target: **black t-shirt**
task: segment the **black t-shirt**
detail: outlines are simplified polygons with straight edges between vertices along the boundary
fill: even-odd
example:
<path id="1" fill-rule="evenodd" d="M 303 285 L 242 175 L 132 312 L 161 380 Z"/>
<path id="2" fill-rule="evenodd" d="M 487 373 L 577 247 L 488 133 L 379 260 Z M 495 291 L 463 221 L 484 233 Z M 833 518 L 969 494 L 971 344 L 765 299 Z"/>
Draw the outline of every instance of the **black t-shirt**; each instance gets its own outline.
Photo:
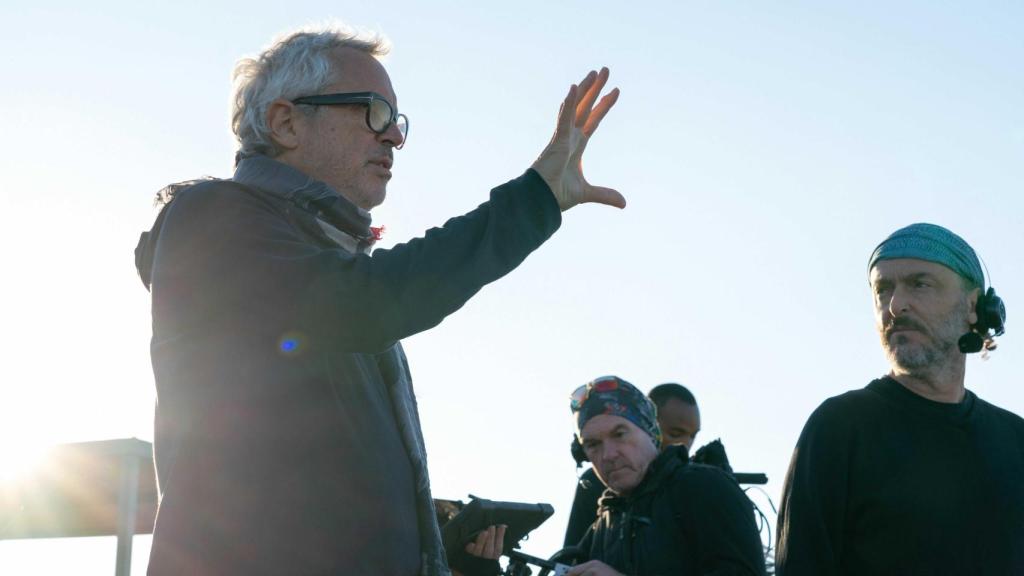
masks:
<path id="1" fill-rule="evenodd" d="M 780 511 L 776 573 L 781 576 L 857 574 L 929 575 L 1024 574 L 1024 419 L 984 401 L 969 391 L 959 404 L 937 403 L 916 395 L 891 378 L 882 378 L 861 389 L 826 400 L 810 417 L 797 444 L 788 473 Z"/>

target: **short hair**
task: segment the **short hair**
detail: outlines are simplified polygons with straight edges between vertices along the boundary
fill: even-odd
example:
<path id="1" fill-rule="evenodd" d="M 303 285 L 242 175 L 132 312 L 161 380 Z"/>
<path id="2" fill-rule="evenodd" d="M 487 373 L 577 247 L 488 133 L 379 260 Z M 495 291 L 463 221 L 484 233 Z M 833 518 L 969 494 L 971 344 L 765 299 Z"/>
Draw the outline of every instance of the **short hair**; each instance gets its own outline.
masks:
<path id="1" fill-rule="evenodd" d="M 257 154 L 276 156 L 280 151 L 274 143 L 267 122 L 267 111 L 271 103 L 280 98 L 289 100 L 299 97 L 318 93 L 335 80 L 338 71 L 333 69 L 331 55 L 338 48 L 352 48 L 380 58 L 390 50 L 387 41 L 378 34 L 369 34 L 350 29 L 339 24 L 316 29 L 301 30 L 284 35 L 257 56 L 244 58 L 236 64 L 233 75 L 234 95 L 232 103 L 232 129 L 239 143 L 236 159 Z M 307 113 L 315 113 L 315 108 Z"/>
<path id="2" fill-rule="evenodd" d="M 663 407 L 668 400 L 675 398 L 683 402 L 692 406 L 697 406 L 697 402 L 694 396 L 686 387 L 676 383 L 665 383 L 654 387 L 647 395 L 655 404 L 659 408 Z"/>

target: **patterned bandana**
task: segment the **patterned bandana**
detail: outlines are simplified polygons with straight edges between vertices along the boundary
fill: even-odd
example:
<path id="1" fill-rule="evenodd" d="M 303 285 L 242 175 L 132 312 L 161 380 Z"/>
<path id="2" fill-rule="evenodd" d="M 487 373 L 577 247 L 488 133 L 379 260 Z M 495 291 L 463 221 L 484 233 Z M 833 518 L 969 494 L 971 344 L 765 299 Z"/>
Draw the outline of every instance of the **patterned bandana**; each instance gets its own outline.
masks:
<path id="1" fill-rule="evenodd" d="M 937 225 L 925 223 L 916 223 L 896 231 L 876 247 L 870 258 L 868 268 L 869 273 L 878 261 L 905 258 L 924 260 L 942 265 L 952 270 L 984 291 L 984 278 L 981 265 L 975 251 L 960 237 L 946 228 Z"/>
<path id="2" fill-rule="evenodd" d="M 581 438 L 581 432 L 586 423 L 596 415 L 613 415 L 625 418 L 650 435 L 659 449 L 661 444 L 661 433 L 657 423 L 655 406 L 641 391 L 631 384 L 615 376 L 605 376 L 594 380 L 576 390 L 571 397 L 571 409 L 575 418 L 577 438 Z"/>

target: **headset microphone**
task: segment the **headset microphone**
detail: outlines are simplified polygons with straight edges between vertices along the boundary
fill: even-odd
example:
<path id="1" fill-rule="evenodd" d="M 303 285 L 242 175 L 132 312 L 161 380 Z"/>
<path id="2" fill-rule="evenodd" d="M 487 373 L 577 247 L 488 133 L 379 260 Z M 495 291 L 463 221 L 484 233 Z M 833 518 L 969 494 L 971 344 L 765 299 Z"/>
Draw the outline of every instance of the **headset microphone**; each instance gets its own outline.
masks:
<path id="1" fill-rule="evenodd" d="M 960 337 L 958 341 L 958 345 L 960 352 L 967 354 L 980 352 L 984 345 L 984 340 L 977 332 L 971 331 Z"/>
<path id="2" fill-rule="evenodd" d="M 978 319 L 977 323 L 973 325 L 971 331 L 961 337 L 958 342 L 958 346 L 961 352 L 966 354 L 980 352 L 984 347 L 984 341 L 990 330 L 993 336 L 1002 336 L 1005 331 L 1006 311 L 1004 302 L 996 293 L 993 287 L 989 287 L 985 293 L 979 296 L 976 306 L 976 311 Z"/>

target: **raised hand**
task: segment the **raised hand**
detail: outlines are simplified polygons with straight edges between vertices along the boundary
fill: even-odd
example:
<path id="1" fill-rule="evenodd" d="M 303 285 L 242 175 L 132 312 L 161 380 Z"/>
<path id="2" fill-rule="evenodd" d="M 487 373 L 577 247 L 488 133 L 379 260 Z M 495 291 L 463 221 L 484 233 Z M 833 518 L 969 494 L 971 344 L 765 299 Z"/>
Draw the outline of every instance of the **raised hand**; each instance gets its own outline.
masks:
<path id="1" fill-rule="evenodd" d="M 593 202 L 624 208 L 626 203 L 624 197 L 615 189 L 591 185 L 583 175 L 582 156 L 589 140 L 604 117 L 616 102 L 620 91 L 616 88 L 597 101 L 598 97 L 608 80 L 609 70 L 603 67 L 600 72 L 591 71 L 578 86 L 573 84 L 562 104 L 553 138 L 532 166 L 551 188 L 562 212 L 580 203 Z"/>

